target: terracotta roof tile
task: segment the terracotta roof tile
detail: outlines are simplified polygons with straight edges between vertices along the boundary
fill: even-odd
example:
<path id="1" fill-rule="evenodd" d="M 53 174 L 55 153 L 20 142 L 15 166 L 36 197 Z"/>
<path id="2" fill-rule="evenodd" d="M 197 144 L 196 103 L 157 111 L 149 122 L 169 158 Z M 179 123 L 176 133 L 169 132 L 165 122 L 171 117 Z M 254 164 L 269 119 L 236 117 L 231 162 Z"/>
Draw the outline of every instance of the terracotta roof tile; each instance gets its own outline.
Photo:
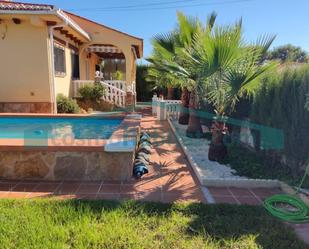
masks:
<path id="1" fill-rule="evenodd" d="M 22 3 L 18 2 L 4 1 L 0 1 L 0 10 L 19 10 L 23 11 L 27 10 L 32 11 L 51 11 L 54 9 L 54 5 L 40 4 Z"/>

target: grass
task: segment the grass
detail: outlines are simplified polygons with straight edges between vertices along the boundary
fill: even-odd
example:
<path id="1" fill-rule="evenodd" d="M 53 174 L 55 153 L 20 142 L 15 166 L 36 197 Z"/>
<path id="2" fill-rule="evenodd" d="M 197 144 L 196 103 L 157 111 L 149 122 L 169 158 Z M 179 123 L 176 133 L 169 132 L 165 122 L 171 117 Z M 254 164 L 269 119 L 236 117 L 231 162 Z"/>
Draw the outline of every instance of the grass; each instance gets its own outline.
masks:
<path id="1" fill-rule="evenodd" d="M 296 175 L 292 173 L 291 169 L 286 166 L 282 164 L 273 164 L 270 160 L 266 159 L 258 154 L 247 149 L 236 145 L 228 146 L 228 158 L 223 162 L 224 164 L 228 163 L 231 167 L 237 171 L 237 175 L 244 176 L 255 179 L 277 179 L 285 182 L 294 186 L 298 186 L 303 175 L 302 174 Z M 304 188 L 309 188 L 309 177 L 308 175 L 303 185 Z"/>
<path id="2" fill-rule="evenodd" d="M 267 214 L 262 207 L 223 205 L 185 204 L 168 204 L 131 202 L 92 201 L 80 201 L 76 200 L 64 201 L 48 199 L 44 200 L 0 200 L 0 241 L 2 249 L 15 248 L 30 249 L 67 248 L 106 248 L 110 249 L 117 248 L 166 248 L 171 249 L 192 248 L 196 249 L 203 248 L 231 248 L 235 249 L 268 248 L 282 248 L 297 249 L 308 248 L 304 243 L 298 240 L 292 230 Z"/>

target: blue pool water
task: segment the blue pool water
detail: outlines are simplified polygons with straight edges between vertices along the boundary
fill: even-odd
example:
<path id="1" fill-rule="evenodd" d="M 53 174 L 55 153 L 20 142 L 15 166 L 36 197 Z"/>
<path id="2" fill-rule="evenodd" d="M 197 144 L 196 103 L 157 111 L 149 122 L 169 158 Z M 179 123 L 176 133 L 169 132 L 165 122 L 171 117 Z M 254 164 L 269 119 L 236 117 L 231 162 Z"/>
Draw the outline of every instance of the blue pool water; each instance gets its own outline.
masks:
<path id="1" fill-rule="evenodd" d="M 70 137 L 76 139 L 105 139 L 109 138 L 119 125 L 123 119 L 119 118 L 115 118 L 87 117 L 75 118 L 66 117 L 62 118 L 44 117 L 0 117 L 0 138 L 13 139 L 41 139 Z"/>

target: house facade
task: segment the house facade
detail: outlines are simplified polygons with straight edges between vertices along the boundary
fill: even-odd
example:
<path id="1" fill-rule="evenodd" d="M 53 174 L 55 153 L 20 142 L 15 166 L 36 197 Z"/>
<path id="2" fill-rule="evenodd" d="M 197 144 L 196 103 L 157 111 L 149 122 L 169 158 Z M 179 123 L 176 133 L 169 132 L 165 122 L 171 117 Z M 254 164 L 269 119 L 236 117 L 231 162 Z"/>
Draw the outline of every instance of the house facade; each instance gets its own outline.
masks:
<path id="1" fill-rule="evenodd" d="M 108 88 L 109 96 L 108 100 L 124 107 L 134 105 L 136 97 L 135 85 L 136 69 L 136 60 L 143 56 L 143 40 L 133 36 L 108 27 L 85 18 L 62 10 L 52 5 L 20 3 L 9 1 L 0 1 L 0 112 L 31 112 L 56 113 L 56 97 L 59 93 L 69 97 L 76 97 L 78 88 L 83 85 L 99 81 Z"/>

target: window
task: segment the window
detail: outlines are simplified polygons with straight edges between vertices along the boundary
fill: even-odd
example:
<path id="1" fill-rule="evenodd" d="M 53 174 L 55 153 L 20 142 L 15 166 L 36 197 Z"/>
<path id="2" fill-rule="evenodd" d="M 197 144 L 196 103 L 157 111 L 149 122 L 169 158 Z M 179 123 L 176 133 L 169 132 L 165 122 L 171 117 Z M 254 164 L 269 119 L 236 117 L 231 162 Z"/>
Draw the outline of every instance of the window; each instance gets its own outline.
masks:
<path id="1" fill-rule="evenodd" d="M 56 44 L 54 46 L 54 60 L 55 74 L 58 75 L 64 75 L 66 74 L 65 57 L 65 49 L 62 47 Z"/>
<path id="2" fill-rule="evenodd" d="M 71 50 L 71 56 L 72 72 L 72 79 L 78 79 L 80 78 L 79 63 L 79 57 L 78 53 L 73 50 Z"/>

